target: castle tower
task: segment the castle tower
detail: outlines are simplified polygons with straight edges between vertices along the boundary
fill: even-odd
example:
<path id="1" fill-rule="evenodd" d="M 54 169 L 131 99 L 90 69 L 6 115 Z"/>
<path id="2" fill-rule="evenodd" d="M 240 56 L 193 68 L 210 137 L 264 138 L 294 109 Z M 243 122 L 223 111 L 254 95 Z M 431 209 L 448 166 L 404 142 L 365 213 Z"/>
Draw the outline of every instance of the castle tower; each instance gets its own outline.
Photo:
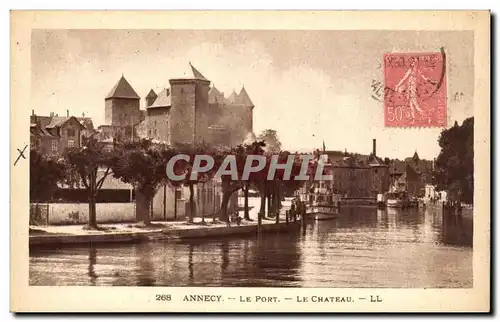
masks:
<path id="1" fill-rule="evenodd" d="M 152 88 L 147 95 L 146 98 L 146 106 L 148 107 L 152 105 L 157 98 L 158 96 Z"/>
<path id="2" fill-rule="evenodd" d="M 237 104 L 241 105 L 242 106 L 244 110 L 243 115 L 243 120 L 247 131 L 249 132 L 253 132 L 253 111 L 254 105 L 247 92 L 244 86 L 245 85 L 243 85 L 241 90 L 237 97 Z"/>
<path id="3" fill-rule="evenodd" d="M 171 119 L 176 121 L 171 123 L 171 135 L 170 140 L 173 144 L 182 142 L 189 143 L 200 142 L 207 136 L 208 130 L 207 118 L 201 117 L 208 112 L 209 106 L 209 90 L 210 81 L 203 76 L 190 62 L 189 67 L 182 77 L 169 80 L 171 88 Z"/>
<path id="4" fill-rule="evenodd" d="M 139 123 L 140 119 L 140 98 L 123 75 L 105 98 L 105 121 L 107 125 L 120 126 L 133 126 Z"/>

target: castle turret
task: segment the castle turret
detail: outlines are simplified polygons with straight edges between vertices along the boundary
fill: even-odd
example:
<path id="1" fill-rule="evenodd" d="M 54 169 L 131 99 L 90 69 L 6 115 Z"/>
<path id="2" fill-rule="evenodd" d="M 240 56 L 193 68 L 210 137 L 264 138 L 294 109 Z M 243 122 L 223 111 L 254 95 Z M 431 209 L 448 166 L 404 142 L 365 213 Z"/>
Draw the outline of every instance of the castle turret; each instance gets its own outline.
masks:
<path id="1" fill-rule="evenodd" d="M 225 99 L 222 93 L 213 85 L 210 90 L 209 92 L 208 101 L 209 99 L 209 104 L 221 104 L 225 102 Z"/>
<path id="2" fill-rule="evenodd" d="M 132 126 L 139 123 L 140 117 L 139 107 L 140 103 L 140 98 L 125 77 L 123 75 L 105 98 L 105 121 L 107 125 L 122 126 Z"/>
<path id="3" fill-rule="evenodd" d="M 242 118 L 244 127 L 247 132 L 253 132 L 253 111 L 254 105 L 247 92 L 244 86 L 244 84 L 237 97 L 236 103 L 242 106 L 244 110 L 243 112 L 243 116 Z"/>
<path id="4" fill-rule="evenodd" d="M 228 103 L 232 104 L 236 104 L 238 96 L 234 89 L 233 90 L 233 91 L 229 97 L 227 99 Z"/>
<path id="5" fill-rule="evenodd" d="M 241 90 L 236 99 L 237 104 L 240 104 L 244 106 L 253 108 L 254 106 L 254 105 L 249 96 L 244 86 L 245 85 L 243 85 Z"/>

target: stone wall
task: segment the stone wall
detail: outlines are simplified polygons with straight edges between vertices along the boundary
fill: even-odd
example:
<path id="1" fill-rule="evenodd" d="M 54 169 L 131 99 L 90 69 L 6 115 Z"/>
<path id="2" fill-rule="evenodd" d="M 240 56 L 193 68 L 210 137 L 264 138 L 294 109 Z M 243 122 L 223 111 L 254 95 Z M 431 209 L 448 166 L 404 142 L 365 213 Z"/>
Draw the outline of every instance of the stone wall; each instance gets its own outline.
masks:
<path id="1" fill-rule="evenodd" d="M 48 225 L 55 225 L 85 224 L 88 223 L 89 217 L 89 205 L 86 203 L 48 203 Z M 131 222 L 135 222 L 135 203 L 98 203 L 96 206 L 97 219 L 98 223 L 110 223 Z"/>
<path id="2" fill-rule="evenodd" d="M 112 98 L 105 101 L 105 121 L 107 125 L 122 126 L 129 126 L 138 124 L 140 121 L 140 99 L 128 99 Z"/>
<path id="3" fill-rule="evenodd" d="M 166 142 L 170 142 L 170 116 L 169 107 L 158 107 L 154 108 L 148 108 L 147 112 L 146 121 L 146 128 L 147 130 L 146 135 L 147 137 Z"/>

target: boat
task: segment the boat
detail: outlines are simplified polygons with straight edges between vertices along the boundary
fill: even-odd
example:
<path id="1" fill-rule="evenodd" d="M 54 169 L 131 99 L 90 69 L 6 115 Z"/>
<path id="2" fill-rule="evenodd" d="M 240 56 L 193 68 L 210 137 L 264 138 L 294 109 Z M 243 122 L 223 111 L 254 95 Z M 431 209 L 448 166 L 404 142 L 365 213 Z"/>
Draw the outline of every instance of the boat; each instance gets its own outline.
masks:
<path id="1" fill-rule="evenodd" d="M 402 191 L 400 192 L 390 192 L 386 194 L 386 201 L 387 207 L 396 208 L 406 208 L 410 206 L 410 201 L 406 192 Z"/>
<path id="2" fill-rule="evenodd" d="M 339 213 L 340 205 L 340 195 L 336 194 L 325 188 L 316 188 L 312 192 L 308 194 L 308 201 L 306 207 L 306 215 L 312 217 L 316 220 L 327 220 L 337 218 Z"/>
<path id="3" fill-rule="evenodd" d="M 387 198 L 386 194 L 378 194 L 377 197 L 377 207 L 380 209 L 385 208 L 387 205 L 387 201 L 386 196 Z"/>
<path id="4" fill-rule="evenodd" d="M 316 180 L 305 186 L 305 190 L 301 197 L 302 201 L 306 204 L 306 216 L 314 218 L 316 220 L 324 220 L 335 219 L 339 215 L 340 203 L 340 195 L 336 194 L 331 180 Z M 324 165 L 324 174 L 331 173 L 331 165 L 325 155 L 319 156 L 319 149 L 317 152 L 317 162 Z"/>

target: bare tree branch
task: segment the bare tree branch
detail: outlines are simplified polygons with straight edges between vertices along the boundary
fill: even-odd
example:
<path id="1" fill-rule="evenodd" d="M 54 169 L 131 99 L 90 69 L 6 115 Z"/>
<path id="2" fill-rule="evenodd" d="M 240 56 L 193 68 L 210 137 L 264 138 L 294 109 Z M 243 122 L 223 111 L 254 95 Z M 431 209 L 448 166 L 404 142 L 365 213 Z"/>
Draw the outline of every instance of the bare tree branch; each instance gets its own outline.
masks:
<path id="1" fill-rule="evenodd" d="M 109 174 L 110 167 L 108 166 L 103 176 L 97 183 L 97 187 L 96 191 L 97 190 L 101 189 L 102 185 L 103 185 L 104 181 Z"/>

